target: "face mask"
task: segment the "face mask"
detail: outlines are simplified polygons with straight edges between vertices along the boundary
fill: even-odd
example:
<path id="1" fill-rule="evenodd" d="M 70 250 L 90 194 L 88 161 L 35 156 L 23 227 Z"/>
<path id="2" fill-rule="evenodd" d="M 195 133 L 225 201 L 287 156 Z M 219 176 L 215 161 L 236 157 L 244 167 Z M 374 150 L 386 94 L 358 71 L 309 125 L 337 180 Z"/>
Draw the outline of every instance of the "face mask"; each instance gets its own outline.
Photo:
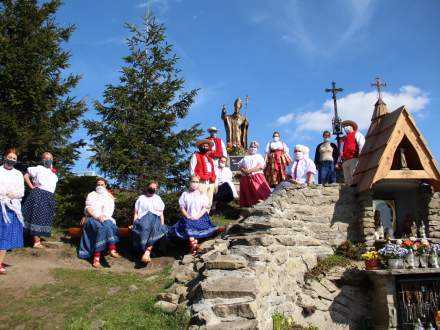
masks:
<path id="1" fill-rule="evenodd" d="M 191 182 L 190 185 L 190 190 L 194 191 L 198 189 L 199 187 L 199 183 L 193 182 Z"/>
<path id="2" fill-rule="evenodd" d="M 206 148 L 202 148 L 201 150 L 200 148 L 200 153 L 205 154 L 210 150 Z"/>
<path id="3" fill-rule="evenodd" d="M 219 163 L 219 167 L 222 168 L 223 168 L 227 165 L 224 163 Z"/>
<path id="4" fill-rule="evenodd" d="M 249 150 L 249 151 L 251 155 L 255 155 L 257 153 L 258 149 L 254 147 L 251 147 Z"/>
<path id="5" fill-rule="evenodd" d="M 216 135 L 216 132 L 210 132 L 210 136 L 213 137 L 217 136 Z"/>
<path id="6" fill-rule="evenodd" d="M 347 133 L 347 134 L 351 132 L 352 130 L 351 126 L 345 126 L 344 129 L 345 133 Z"/>
<path id="7" fill-rule="evenodd" d="M 275 136 L 274 138 L 273 136 L 273 141 L 276 142 L 277 142 L 281 139 L 280 138 L 279 136 Z"/>
<path id="8" fill-rule="evenodd" d="M 17 162 L 16 160 L 8 159 L 6 158 L 4 161 L 4 163 L 7 167 L 12 168 Z"/>
<path id="9" fill-rule="evenodd" d="M 330 138 L 324 138 L 324 142 L 330 142 Z"/>
<path id="10" fill-rule="evenodd" d="M 303 152 L 295 152 L 295 159 L 297 160 L 301 160 L 305 157 L 304 156 Z"/>
<path id="11" fill-rule="evenodd" d="M 96 189 L 95 189 L 98 194 L 102 194 L 106 191 L 105 187 L 101 186 L 97 186 Z"/>
<path id="12" fill-rule="evenodd" d="M 156 191 L 156 189 L 151 187 L 148 187 L 146 190 L 147 193 L 151 195 L 153 195 Z"/>
<path id="13" fill-rule="evenodd" d="M 48 168 L 52 166 L 53 160 L 49 159 L 44 160 L 42 162 L 43 166 L 47 167 Z"/>

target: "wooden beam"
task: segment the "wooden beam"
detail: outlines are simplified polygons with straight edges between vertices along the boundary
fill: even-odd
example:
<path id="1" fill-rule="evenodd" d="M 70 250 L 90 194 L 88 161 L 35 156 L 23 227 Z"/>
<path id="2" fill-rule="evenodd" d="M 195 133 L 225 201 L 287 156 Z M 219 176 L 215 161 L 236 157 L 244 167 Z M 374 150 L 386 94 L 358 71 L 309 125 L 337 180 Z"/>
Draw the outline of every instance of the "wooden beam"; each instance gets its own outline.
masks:
<path id="1" fill-rule="evenodd" d="M 385 175 L 384 179 L 431 179 L 435 180 L 436 178 L 429 175 L 426 171 L 422 170 L 390 170 L 386 176 Z"/>

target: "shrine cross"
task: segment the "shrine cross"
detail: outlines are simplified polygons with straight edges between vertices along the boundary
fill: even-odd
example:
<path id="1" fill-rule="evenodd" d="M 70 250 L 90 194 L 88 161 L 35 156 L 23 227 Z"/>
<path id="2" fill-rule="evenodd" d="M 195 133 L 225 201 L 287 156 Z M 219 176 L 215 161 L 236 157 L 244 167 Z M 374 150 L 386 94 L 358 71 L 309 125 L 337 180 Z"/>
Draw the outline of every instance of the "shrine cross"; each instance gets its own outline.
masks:
<path id="1" fill-rule="evenodd" d="M 376 78 L 374 83 L 371 83 L 371 86 L 377 87 L 376 88 L 378 92 L 378 96 L 381 100 L 382 96 L 381 93 L 381 89 L 382 87 L 386 87 L 387 86 L 385 82 L 381 82 L 380 78 L 378 77 Z"/>

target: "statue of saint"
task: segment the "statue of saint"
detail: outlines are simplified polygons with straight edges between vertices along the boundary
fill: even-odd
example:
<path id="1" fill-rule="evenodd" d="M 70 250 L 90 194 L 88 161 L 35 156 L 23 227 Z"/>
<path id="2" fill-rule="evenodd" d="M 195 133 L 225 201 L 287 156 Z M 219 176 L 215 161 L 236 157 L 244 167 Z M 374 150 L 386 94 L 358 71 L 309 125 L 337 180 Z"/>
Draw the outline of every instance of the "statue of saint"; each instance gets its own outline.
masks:
<path id="1" fill-rule="evenodd" d="M 246 149 L 247 147 L 247 142 L 248 128 L 249 124 L 247 118 L 240 113 L 242 106 L 242 101 L 238 97 L 234 103 L 234 113 L 231 115 L 227 115 L 226 105 L 224 105 L 222 110 L 221 117 L 224 122 L 227 138 L 227 144 L 230 145 L 235 146 Z"/>
<path id="2" fill-rule="evenodd" d="M 405 152 L 405 148 L 401 148 L 403 147 L 399 148 L 400 156 L 400 169 L 403 170 L 407 170 L 409 169 L 407 163 Z"/>

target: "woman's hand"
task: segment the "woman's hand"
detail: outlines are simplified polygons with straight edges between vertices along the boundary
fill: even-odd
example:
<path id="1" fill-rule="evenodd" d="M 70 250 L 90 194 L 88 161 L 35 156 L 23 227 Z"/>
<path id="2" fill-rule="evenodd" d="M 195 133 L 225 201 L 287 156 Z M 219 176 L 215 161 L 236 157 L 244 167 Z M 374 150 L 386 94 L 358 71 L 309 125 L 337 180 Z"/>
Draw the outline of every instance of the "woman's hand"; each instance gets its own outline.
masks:
<path id="1" fill-rule="evenodd" d="M 13 192 L 7 192 L 6 195 L 9 199 L 14 199 L 18 196 Z"/>

